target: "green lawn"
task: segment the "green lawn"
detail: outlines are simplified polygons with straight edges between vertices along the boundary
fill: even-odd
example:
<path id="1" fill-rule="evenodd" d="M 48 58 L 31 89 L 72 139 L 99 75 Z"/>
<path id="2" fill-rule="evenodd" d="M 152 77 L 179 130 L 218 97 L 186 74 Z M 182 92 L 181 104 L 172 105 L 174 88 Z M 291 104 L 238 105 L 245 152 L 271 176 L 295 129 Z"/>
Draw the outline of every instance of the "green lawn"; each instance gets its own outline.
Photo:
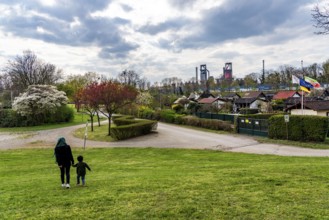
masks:
<path id="1" fill-rule="evenodd" d="M 68 190 L 60 188 L 59 171 L 53 159 L 53 149 L 41 149 L 7 150 L 0 151 L 0 219 L 324 219 L 329 217 L 329 166 L 328 158 L 292 157 L 265 156 L 201 150 L 157 149 L 109 148 L 105 149 L 73 149 L 74 157 L 83 154 L 92 171 L 86 175 L 87 187 L 75 187 L 75 173 L 72 169 L 72 188 Z"/>
<path id="2" fill-rule="evenodd" d="M 90 123 L 88 124 L 87 135 L 87 139 L 90 140 L 101 141 L 110 142 L 115 140 L 110 136 L 108 134 L 108 123 L 106 124 L 101 124 L 101 126 L 98 126 L 98 123 L 96 122 L 93 127 L 94 127 L 94 131 L 92 133 Z M 81 128 L 80 128 L 74 131 L 74 136 L 79 138 L 83 139 L 85 134 L 85 127 Z M 116 125 L 113 123 L 111 123 L 111 128 L 115 127 Z"/>

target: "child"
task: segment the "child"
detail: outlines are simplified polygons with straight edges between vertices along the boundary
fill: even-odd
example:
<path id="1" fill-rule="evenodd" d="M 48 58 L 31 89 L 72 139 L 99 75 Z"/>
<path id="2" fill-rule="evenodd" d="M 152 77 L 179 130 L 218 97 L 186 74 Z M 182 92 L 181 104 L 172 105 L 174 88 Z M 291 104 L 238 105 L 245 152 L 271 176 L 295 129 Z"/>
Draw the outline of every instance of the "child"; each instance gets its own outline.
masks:
<path id="1" fill-rule="evenodd" d="M 77 157 L 78 162 L 79 161 L 77 164 L 73 165 L 73 167 L 77 167 L 77 185 L 80 185 L 80 176 L 81 178 L 83 187 L 85 184 L 85 178 L 86 172 L 86 168 L 90 171 L 91 171 L 90 167 L 86 164 L 88 163 L 83 162 L 83 155 L 82 157 L 81 155 Z"/>

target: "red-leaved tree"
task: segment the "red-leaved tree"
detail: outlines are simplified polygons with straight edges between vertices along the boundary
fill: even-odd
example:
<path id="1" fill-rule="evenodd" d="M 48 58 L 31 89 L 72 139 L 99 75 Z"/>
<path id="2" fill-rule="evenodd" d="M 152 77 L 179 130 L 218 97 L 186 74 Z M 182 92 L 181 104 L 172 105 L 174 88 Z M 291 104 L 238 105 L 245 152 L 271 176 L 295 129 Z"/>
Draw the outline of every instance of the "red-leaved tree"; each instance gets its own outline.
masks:
<path id="1" fill-rule="evenodd" d="M 108 119 L 109 124 L 108 131 L 108 135 L 112 134 L 111 133 L 111 120 L 113 113 L 120 108 L 121 108 L 126 105 L 132 103 L 136 98 L 138 94 L 138 91 L 134 87 L 127 85 L 125 85 L 115 81 L 106 81 L 108 82 L 103 82 L 98 85 L 99 87 L 99 93 L 101 94 L 99 100 L 100 102 L 103 106 L 103 108 L 100 108 L 100 112 L 102 112 Z"/>
<path id="2" fill-rule="evenodd" d="M 79 92 L 79 99 L 80 99 L 84 109 L 89 116 L 90 117 L 91 127 L 91 131 L 93 131 L 93 119 L 96 113 L 97 115 L 98 113 L 100 102 L 101 94 L 100 87 L 97 82 L 92 82 L 80 91 Z M 98 118 L 98 123 L 99 121 L 99 116 Z"/>

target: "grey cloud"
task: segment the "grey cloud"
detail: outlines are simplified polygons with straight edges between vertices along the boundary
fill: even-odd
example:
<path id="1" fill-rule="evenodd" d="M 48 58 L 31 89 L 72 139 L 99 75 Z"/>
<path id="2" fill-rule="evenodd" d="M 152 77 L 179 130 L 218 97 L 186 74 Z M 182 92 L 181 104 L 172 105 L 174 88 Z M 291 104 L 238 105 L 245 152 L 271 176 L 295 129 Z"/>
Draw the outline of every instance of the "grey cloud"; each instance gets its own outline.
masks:
<path id="1" fill-rule="evenodd" d="M 277 27 L 282 24 L 292 16 L 294 15 L 300 4 L 307 1 L 297 1 L 269 0 L 265 1 L 259 0 L 251 0 L 247 1 L 239 0 L 233 4 L 228 0 L 224 5 L 211 9 L 204 13 L 206 15 L 198 25 L 200 26 L 202 31 L 186 38 L 181 45 L 183 48 L 187 48 L 191 47 L 190 42 L 197 42 L 196 47 L 206 46 L 210 44 L 222 42 L 228 40 L 256 36 L 272 32 Z"/>
<path id="2" fill-rule="evenodd" d="M 151 35 L 155 35 L 159 33 L 164 32 L 168 30 L 178 30 L 182 28 L 187 24 L 190 22 L 187 19 L 183 18 L 179 17 L 181 18 L 172 19 L 158 24 L 152 25 L 154 24 L 147 24 L 143 26 L 138 29 L 139 32 L 146 33 Z"/>
<path id="3" fill-rule="evenodd" d="M 196 1 L 197 3 L 197 0 L 169 0 L 170 5 L 173 5 L 171 6 L 176 7 L 180 9 L 188 8 L 193 6 Z"/>
<path id="4" fill-rule="evenodd" d="M 121 4 L 122 9 L 126 12 L 129 12 L 133 10 L 133 8 L 128 5 L 125 4 Z"/>
<path id="5" fill-rule="evenodd" d="M 194 28 L 196 31 L 188 36 L 177 39 L 174 47 L 183 49 L 190 48 L 200 48 L 210 46 L 214 44 L 236 39 L 262 35 L 271 33 L 278 27 L 295 16 L 300 6 L 307 2 L 307 0 L 294 1 L 274 0 L 252 0 L 248 1 L 242 0 L 235 0 L 233 5 L 231 1 L 226 0 L 222 5 L 203 11 L 203 16 L 200 20 L 176 19 L 167 21 L 157 25 L 151 25 L 145 26 L 140 29 L 141 32 L 152 34 L 156 34 L 170 29 L 175 30 Z M 172 46 L 169 39 L 168 42 L 164 41 L 159 41 L 159 46 L 163 48 L 172 49 Z M 169 1 L 174 5 L 181 7 L 189 3 L 183 3 L 186 1 L 173 1 Z"/>
<path id="6" fill-rule="evenodd" d="M 100 51 L 99 56 L 100 57 L 105 59 L 112 58 L 126 58 L 131 50 L 134 50 L 138 48 L 138 45 L 136 45 L 126 42 L 121 42 L 113 46 L 104 48 Z"/>
<path id="7" fill-rule="evenodd" d="M 78 5 L 76 1 L 68 1 L 60 0 L 55 7 L 46 7 L 41 5 L 36 2 L 27 1 L 20 5 L 20 10 L 24 12 L 20 15 L 12 6 L 10 16 L 2 17 L 0 21 L 0 27 L 5 31 L 18 36 L 42 40 L 47 42 L 73 46 L 93 45 L 103 48 L 116 48 L 119 44 L 124 50 L 122 55 L 120 51 L 112 51 L 111 54 L 115 57 L 122 57 L 129 49 L 132 50 L 136 49 L 137 47 L 125 42 L 122 36 L 122 33 L 119 28 L 122 25 L 126 25 L 130 24 L 130 21 L 120 18 L 106 19 L 108 18 L 91 17 L 90 13 L 104 8 L 112 1 L 95 0 L 91 1 L 87 0 L 79 1 Z M 80 25 L 71 26 L 70 23 L 74 22 L 76 18 L 80 21 Z M 40 14 L 26 15 L 33 10 L 38 12 Z M 36 31 L 41 28 L 45 31 L 44 32 Z M 11 1 L 7 4 L 17 4 Z M 41 14 L 46 14 L 49 16 L 42 16 Z M 112 54 L 117 53 L 117 55 Z"/>

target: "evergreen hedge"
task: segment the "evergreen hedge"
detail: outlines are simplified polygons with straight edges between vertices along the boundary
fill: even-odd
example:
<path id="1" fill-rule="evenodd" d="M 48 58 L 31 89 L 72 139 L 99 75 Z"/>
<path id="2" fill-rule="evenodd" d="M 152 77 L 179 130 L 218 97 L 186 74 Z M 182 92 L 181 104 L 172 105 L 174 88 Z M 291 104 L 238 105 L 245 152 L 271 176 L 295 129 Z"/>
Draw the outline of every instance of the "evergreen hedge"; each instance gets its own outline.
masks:
<path id="1" fill-rule="evenodd" d="M 22 116 L 13 110 L 11 109 L 0 109 L 0 127 L 22 127 L 33 126 L 52 123 L 55 123 L 68 122 L 74 119 L 74 113 L 73 109 L 66 105 L 65 105 L 58 108 L 55 113 L 48 113 L 36 115 L 35 117 Z"/>
<path id="2" fill-rule="evenodd" d="M 294 115 L 289 115 L 289 121 L 287 124 L 284 119 L 284 115 L 276 115 L 269 118 L 269 124 L 268 137 L 274 139 L 287 139 L 287 129 L 288 131 L 288 139 L 296 141 L 310 141 L 321 142 L 325 141 L 327 135 L 328 129 L 328 117 L 316 116 Z"/>
<path id="3" fill-rule="evenodd" d="M 136 120 L 132 118 L 134 117 L 128 116 L 121 116 L 123 117 L 114 118 L 113 121 L 117 126 L 118 127 L 112 127 L 111 130 L 111 137 L 117 140 L 122 140 L 147 134 L 152 132 L 156 127 L 157 126 L 157 122 L 156 121 L 148 120 Z"/>
<path id="4" fill-rule="evenodd" d="M 213 119 L 209 119 L 201 118 L 194 116 L 190 115 L 178 114 L 173 110 L 169 109 L 155 111 L 147 108 L 143 108 L 139 110 L 139 112 L 138 117 L 143 118 L 157 120 L 168 123 L 180 124 L 205 128 L 209 129 L 218 130 L 232 131 L 233 129 L 231 124 L 229 121 L 225 121 Z"/>

